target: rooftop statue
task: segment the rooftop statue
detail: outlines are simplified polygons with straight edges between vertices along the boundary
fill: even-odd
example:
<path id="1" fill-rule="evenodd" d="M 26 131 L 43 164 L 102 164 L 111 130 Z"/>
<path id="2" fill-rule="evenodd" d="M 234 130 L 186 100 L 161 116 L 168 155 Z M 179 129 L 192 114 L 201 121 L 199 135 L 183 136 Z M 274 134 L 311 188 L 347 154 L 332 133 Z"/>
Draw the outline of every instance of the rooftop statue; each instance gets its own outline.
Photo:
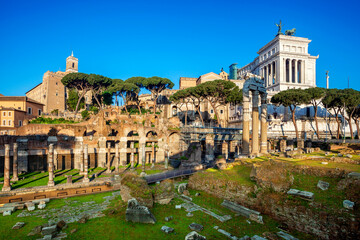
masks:
<path id="1" fill-rule="evenodd" d="M 281 19 L 278 25 L 277 23 L 274 24 L 278 27 L 278 31 L 277 35 L 283 35 L 283 33 L 281 32 L 283 25 L 281 21 Z"/>
<path id="2" fill-rule="evenodd" d="M 292 28 L 294 29 L 288 30 L 285 31 L 285 35 L 292 36 L 294 36 L 296 31 L 296 28 Z"/>

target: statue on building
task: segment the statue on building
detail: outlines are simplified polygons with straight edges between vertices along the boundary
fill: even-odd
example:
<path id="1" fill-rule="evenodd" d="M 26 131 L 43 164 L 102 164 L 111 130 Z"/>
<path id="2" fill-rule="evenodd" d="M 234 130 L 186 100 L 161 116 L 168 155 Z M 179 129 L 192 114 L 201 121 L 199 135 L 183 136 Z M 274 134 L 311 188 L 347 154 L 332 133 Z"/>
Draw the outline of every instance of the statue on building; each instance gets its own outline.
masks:
<path id="1" fill-rule="evenodd" d="M 292 28 L 294 29 L 288 30 L 285 31 L 285 35 L 290 36 L 294 36 L 296 31 L 296 28 Z"/>
<path id="2" fill-rule="evenodd" d="M 277 23 L 274 24 L 278 27 L 278 31 L 277 35 L 283 35 L 282 31 L 281 33 L 283 25 L 281 21 L 281 19 L 278 25 Z"/>

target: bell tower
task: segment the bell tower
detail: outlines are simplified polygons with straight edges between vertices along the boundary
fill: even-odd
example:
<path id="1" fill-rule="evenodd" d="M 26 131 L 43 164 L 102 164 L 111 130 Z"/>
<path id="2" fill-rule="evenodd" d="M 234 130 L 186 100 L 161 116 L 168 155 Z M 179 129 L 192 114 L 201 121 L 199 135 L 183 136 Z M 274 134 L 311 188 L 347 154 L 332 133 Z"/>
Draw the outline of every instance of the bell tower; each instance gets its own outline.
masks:
<path id="1" fill-rule="evenodd" d="M 78 72 L 78 59 L 73 56 L 73 52 L 72 51 L 71 56 L 67 57 L 66 62 L 66 72 Z"/>

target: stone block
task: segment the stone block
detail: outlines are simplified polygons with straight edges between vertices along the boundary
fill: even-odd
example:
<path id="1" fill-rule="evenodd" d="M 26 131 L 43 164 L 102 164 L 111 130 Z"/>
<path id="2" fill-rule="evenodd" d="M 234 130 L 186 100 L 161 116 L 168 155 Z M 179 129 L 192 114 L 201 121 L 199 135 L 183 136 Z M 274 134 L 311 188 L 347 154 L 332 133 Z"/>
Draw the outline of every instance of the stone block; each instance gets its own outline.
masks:
<path id="1" fill-rule="evenodd" d="M 290 195 L 298 196 L 306 200 L 313 200 L 314 194 L 311 192 L 303 191 L 295 189 L 291 189 L 286 193 Z"/>
<path id="2" fill-rule="evenodd" d="M 193 217 L 193 214 L 190 212 L 185 215 L 188 217 Z"/>
<path id="3" fill-rule="evenodd" d="M 41 239 L 44 240 L 51 240 L 53 236 L 49 234 L 50 235 L 46 235 Z"/>
<path id="4" fill-rule="evenodd" d="M 180 185 L 179 183 L 178 189 L 178 193 L 181 194 L 187 189 L 187 183 L 181 183 Z"/>
<path id="5" fill-rule="evenodd" d="M 175 209 L 181 209 L 182 206 L 180 205 L 175 205 Z"/>
<path id="6" fill-rule="evenodd" d="M 18 229 L 22 228 L 25 224 L 25 222 L 18 222 L 11 228 L 14 229 Z"/>
<path id="7" fill-rule="evenodd" d="M 206 237 L 199 234 L 195 231 L 194 231 L 190 232 L 190 233 L 186 235 L 185 240 L 206 240 Z"/>
<path id="8" fill-rule="evenodd" d="M 343 203 L 344 208 L 348 209 L 353 210 L 355 203 L 349 200 L 344 200 Z"/>
<path id="9" fill-rule="evenodd" d="M 347 175 L 349 178 L 353 178 L 360 179 L 360 173 L 356 172 L 352 172 Z"/>
<path id="10" fill-rule="evenodd" d="M 254 210 L 249 209 L 236 203 L 228 201 L 229 200 L 224 200 L 222 204 L 221 204 L 222 206 L 231 210 L 241 215 L 259 223 L 263 223 L 262 216 L 259 214 L 261 213 Z"/>
<path id="11" fill-rule="evenodd" d="M 266 240 L 266 238 L 261 237 L 257 235 L 253 235 L 255 236 L 251 237 L 251 240 Z"/>
<path id="12" fill-rule="evenodd" d="M 31 202 L 26 202 L 25 205 L 26 206 L 28 211 L 32 211 L 35 210 L 35 204 Z"/>
<path id="13" fill-rule="evenodd" d="M 174 229 L 170 227 L 166 226 L 162 226 L 161 229 L 161 231 L 165 232 L 167 234 L 174 232 Z"/>
<path id="14" fill-rule="evenodd" d="M 43 209 L 47 206 L 45 205 L 47 204 L 43 203 L 38 205 L 38 209 Z"/>
<path id="15" fill-rule="evenodd" d="M 37 234 L 40 234 L 42 229 L 42 226 L 36 226 L 36 228 L 35 226 L 27 236 L 33 236 Z"/>
<path id="16" fill-rule="evenodd" d="M 346 154 L 347 159 L 348 158 L 351 158 L 354 157 L 350 154 Z"/>
<path id="17" fill-rule="evenodd" d="M 7 210 L 9 211 L 4 211 L 3 214 L 3 216 L 8 216 L 12 214 L 12 211 L 11 211 Z"/>
<path id="18" fill-rule="evenodd" d="M 169 217 L 165 217 L 165 221 L 168 222 L 173 219 L 173 216 L 167 216 Z"/>
<path id="19" fill-rule="evenodd" d="M 140 206 L 137 201 L 137 200 L 133 198 L 128 201 L 128 206 L 126 210 L 126 221 L 136 222 L 143 223 L 148 223 L 155 224 L 156 222 L 156 220 L 152 213 L 150 212 L 148 208 L 144 206 Z"/>
<path id="20" fill-rule="evenodd" d="M 289 234 L 282 231 L 275 233 L 280 237 L 286 240 L 298 240 L 298 239 Z"/>
<path id="21" fill-rule="evenodd" d="M 42 228 L 42 232 L 41 230 L 42 235 L 52 235 L 56 233 L 57 231 L 57 226 L 55 225 L 51 225 L 53 226 L 50 226 Z"/>
<path id="22" fill-rule="evenodd" d="M 319 180 L 317 184 L 318 185 L 316 186 L 322 190 L 326 190 L 329 188 L 330 184 L 327 182 L 320 180 Z"/>
<path id="23" fill-rule="evenodd" d="M 195 223 L 191 223 L 189 226 L 189 227 L 191 230 L 199 232 L 203 230 L 204 229 L 203 225 Z"/>

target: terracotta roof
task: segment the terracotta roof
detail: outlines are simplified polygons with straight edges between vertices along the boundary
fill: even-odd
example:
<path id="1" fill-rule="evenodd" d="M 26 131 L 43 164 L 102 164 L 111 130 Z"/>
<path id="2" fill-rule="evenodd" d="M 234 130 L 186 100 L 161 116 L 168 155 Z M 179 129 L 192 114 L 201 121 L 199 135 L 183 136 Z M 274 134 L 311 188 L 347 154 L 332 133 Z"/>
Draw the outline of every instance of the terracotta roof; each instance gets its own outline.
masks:
<path id="1" fill-rule="evenodd" d="M 9 111 L 7 110 L 12 110 L 21 112 L 25 112 L 25 113 L 27 112 L 23 110 L 10 107 L 5 107 L 7 108 L 0 106 L 0 111 L 4 110 Z"/>

